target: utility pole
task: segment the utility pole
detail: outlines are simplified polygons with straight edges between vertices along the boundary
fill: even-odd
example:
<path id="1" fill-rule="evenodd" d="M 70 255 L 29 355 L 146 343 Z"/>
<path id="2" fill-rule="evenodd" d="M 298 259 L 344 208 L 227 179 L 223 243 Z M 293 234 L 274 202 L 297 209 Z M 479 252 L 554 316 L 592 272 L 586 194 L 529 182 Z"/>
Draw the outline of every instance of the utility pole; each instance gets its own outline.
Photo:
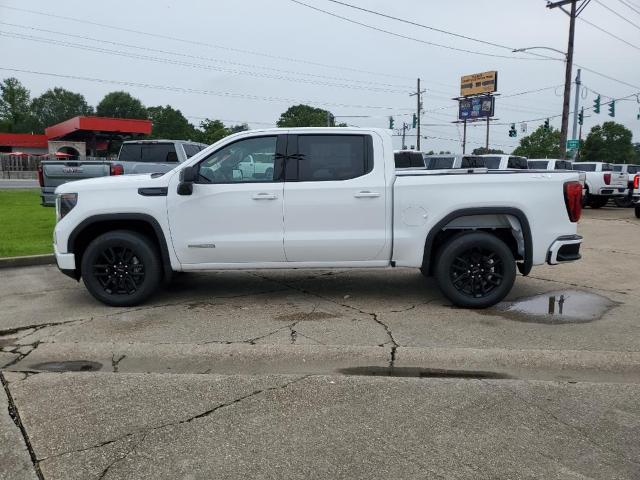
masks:
<path id="1" fill-rule="evenodd" d="M 419 77 L 417 80 L 417 88 L 416 92 L 409 95 L 417 97 L 417 110 L 416 114 L 417 120 L 416 130 L 417 128 L 416 137 L 416 148 L 419 152 L 421 148 L 421 129 L 420 125 L 421 121 L 422 99 L 422 94 L 426 92 L 426 90 L 421 90 L 421 82 Z"/>
<path id="2" fill-rule="evenodd" d="M 564 93 L 561 132 L 561 146 L 562 158 L 566 158 L 566 144 L 568 133 L 568 121 L 570 104 L 571 82 L 574 49 L 575 21 L 577 17 L 583 10 L 589 2 L 589 0 L 583 1 L 578 12 L 577 9 L 577 0 L 562 0 L 554 2 L 548 1 L 547 8 L 553 9 L 558 7 L 570 17 L 569 34 L 567 51 L 566 56 L 566 61 Z M 565 10 L 563 6 L 570 4 L 570 11 Z"/>
<path id="3" fill-rule="evenodd" d="M 406 136 L 406 132 L 409 126 L 408 125 L 405 121 L 403 124 L 402 139 L 402 150 L 405 150 L 406 148 L 405 140 Z"/>
<path id="4" fill-rule="evenodd" d="M 573 118 L 572 139 L 576 139 L 578 119 L 579 113 L 579 103 L 581 80 L 581 69 L 578 69 L 575 81 L 576 86 L 575 90 L 574 113 Z"/>
<path id="5" fill-rule="evenodd" d="M 327 127 L 331 127 L 331 115 L 330 111 L 327 110 L 326 113 Z"/>

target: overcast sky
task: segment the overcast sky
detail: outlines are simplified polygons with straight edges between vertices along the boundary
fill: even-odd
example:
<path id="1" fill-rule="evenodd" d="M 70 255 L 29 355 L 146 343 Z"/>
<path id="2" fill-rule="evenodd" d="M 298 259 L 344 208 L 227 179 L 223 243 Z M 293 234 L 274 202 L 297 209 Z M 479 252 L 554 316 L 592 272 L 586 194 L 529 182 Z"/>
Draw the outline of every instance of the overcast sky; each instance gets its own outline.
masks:
<path id="1" fill-rule="evenodd" d="M 352 125 L 388 128 L 388 115 L 394 115 L 396 127 L 410 121 L 416 98 L 408 95 L 420 76 L 425 93 L 423 124 L 423 149 L 461 151 L 461 128 L 450 123 L 457 118 L 454 97 L 459 94 L 460 75 L 492 70 L 499 71 L 499 91 L 503 96 L 547 87 L 560 86 L 564 81 L 564 63 L 521 54 L 380 17 L 323 0 L 299 0 L 306 4 L 374 27 L 419 40 L 412 40 L 373 30 L 287 0 L 218 0 L 214 1 L 176 0 L 89 2 L 85 0 L 0 0 L 0 77 L 17 76 L 35 97 L 50 87 L 59 86 L 82 93 L 93 106 L 109 91 L 125 89 L 149 106 L 169 104 L 181 110 L 195 125 L 204 117 L 223 119 L 227 123 L 247 122 L 253 129 L 273 126 L 280 114 L 292 104 L 306 102 L 332 111 L 340 120 Z M 515 48 L 543 46 L 566 50 L 569 18 L 558 9 L 546 9 L 544 0 L 344 0 L 348 3 L 440 29 Z M 596 91 L 606 100 L 640 92 L 640 0 L 591 0 L 576 26 L 575 63 L 625 83 L 582 71 L 584 106 L 591 108 Z M 518 139 L 508 137 L 508 124 L 491 127 L 490 146 L 510 151 L 522 136 L 519 122 L 562 113 L 562 87 L 497 100 L 496 115 L 500 123 L 517 123 Z M 639 105 L 635 100 L 616 103 L 616 120 L 634 131 L 634 141 L 640 141 Z M 9 68 L 137 84 L 125 85 L 1 70 Z M 484 127 L 469 128 L 469 147 L 484 145 Z M 606 105 L 600 114 L 585 119 L 584 137 L 591 126 L 610 119 Z M 430 43 L 488 54 L 517 58 L 502 58 L 437 47 Z M 584 21 L 592 23 L 634 46 L 605 34 Z M 544 121 L 527 121 L 528 133 Z M 558 58 L 562 55 L 537 49 L 538 53 Z M 550 122 L 560 128 L 558 116 Z M 415 144 L 415 136 L 406 143 Z"/>

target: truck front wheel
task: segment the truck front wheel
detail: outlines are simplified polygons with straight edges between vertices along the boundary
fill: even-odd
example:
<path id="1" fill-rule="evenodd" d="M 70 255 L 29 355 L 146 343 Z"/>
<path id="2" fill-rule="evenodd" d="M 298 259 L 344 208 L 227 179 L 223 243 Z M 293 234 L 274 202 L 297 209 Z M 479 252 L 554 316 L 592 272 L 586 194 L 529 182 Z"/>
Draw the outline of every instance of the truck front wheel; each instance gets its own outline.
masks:
<path id="1" fill-rule="evenodd" d="M 435 275 L 438 286 L 444 295 L 456 306 L 468 308 L 486 308 L 499 302 L 509 293 L 515 281 L 516 271 L 515 259 L 509 247 L 501 240 L 495 236 L 484 232 L 472 232 L 461 234 L 452 238 L 438 253 L 435 269 Z"/>
<path id="2" fill-rule="evenodd" d="M 118 230 L 103 234 L 95 238 L 88 246 L 84 253 L 81 263 L 81 272 L 84 283 L 89 292 L 98 300 L 108 305 L 121 307 L 138 305 L 143 302 L 154 293 L 160 282 L 162 273 L 159 256 L 156 248 L 152 241 L 145 236 L 135 232 L 123 230 Z"/>

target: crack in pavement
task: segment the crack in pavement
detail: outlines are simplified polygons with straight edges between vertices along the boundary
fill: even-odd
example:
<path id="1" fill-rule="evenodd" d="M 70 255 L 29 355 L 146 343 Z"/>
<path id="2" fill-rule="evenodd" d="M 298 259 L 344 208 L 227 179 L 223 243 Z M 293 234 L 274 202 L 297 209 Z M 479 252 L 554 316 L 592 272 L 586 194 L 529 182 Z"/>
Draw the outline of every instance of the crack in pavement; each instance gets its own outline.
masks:
<path id="1" fill-rule="evenodd" d="M 4 369 L 11 366 L 16 364 L 25 358 L 35 350 L 43 342 L 37 341 L 32 344 L 25 344 L 17 346 L 13 350 L 8 352 L 18 354 L 18 356 L 1 367 Z M 24 347 L 31 347 L 31 349 L 24 353 L 19 351 L 19 349 Z"/>
<path id="2" fill-rule="evenodd" d="M 27 432 L 21 419 L 20 415 L 9 388 L 9 383 L 6 379 L 2 371 L 0 371 L 0 383 L 2 383 L 8 402 L 8 412 L 14 423 L 21 433 L 23 439 L 38 479 L 44 480 L 44 478 Z"/>
<path id="3" fill-rule="evenodd" d="M 303 381 L 312 376 L 311 373 L 281 384 L 253 391 L 228 402 L 221 403 L 210 409 L 185 419 L 170 422 L 146 428 L 142 428 L 136 431 L 127 433 L 113 439 L 107 440 L 91 446 L 79 449 L 67 451 L 38 459 L 34 457 L 34 461 L 38 463 L 54 458 L 57 458 L 66 455 L 83 452 L 103 447 L 126 439 L 138 435 L 143 434 L 145 439 L 147 434 L 154 431 L 165 428 L 189 423 L 201 418 L 209 416 L 222 409 L 232 406 L 257 395 L 268 392 L 277 390 L 284 389 L 296 383 Z M 130 450 L 121 460 L 134 451 Z M 140 445 L 142 441 L 136 443 L 136 447 Z"/>
<path id="4" fill-rule="evenodd" d="M 3 336 L 12 335 L 20 332 L 24 330 L 34 329 L 34 333 L 45 328 L 52 327 L 69 324 L 76 322 L 87 321 L 87 318 L 80 318 L 82 319 L 77 319 L 60 322 L 52 322 L 40 324 L 37 324 L 0 330 L 0 337 Z M 94 318 L 92 316 L 89 320 Z"/>
<path id="5" fill-rule="evenodd" d="M 113 352 L 111 361 L 113 372 L 114 373 L 118 373 L 119 364 L 125 357 L 126 359 L 126 354 L 122 354 L 117 360 L 115 357 L 115 352 L 114 354 Z"/>
<path id="6" fill-rule="evenodd" d="M 373 321 L 378 324 L 384 329 L 392 344 L 390 359 L 390 367 L 394 366 L 396 350 L 400 345 L 395 338 L 389 326 L 381 320 L 376 312 L 368 312 L 354 306 L 343 303 L 305 289 L 280 280 L 276 280 L 256 273 L 250 272 L 250 274 L 267 281 L 270 281 L 290 288 L 306 295 L 310 295 L 335 304 L 358 312 L 364 315 L 370 316 Z"/>
<path id="7" fill-rule="evenodd" d="M 131 454 L 135 452 L 138 447 L 143 443 L 147 436 L 148 432 L 144 432 L 141 436 L 141 439 L 133 444 L 133 446 L 123 455 L 113 461 L 105 467 L 98 478 L 100 480 L 104 478 L 108 473 L 110 469 L 127 458 Z"/>

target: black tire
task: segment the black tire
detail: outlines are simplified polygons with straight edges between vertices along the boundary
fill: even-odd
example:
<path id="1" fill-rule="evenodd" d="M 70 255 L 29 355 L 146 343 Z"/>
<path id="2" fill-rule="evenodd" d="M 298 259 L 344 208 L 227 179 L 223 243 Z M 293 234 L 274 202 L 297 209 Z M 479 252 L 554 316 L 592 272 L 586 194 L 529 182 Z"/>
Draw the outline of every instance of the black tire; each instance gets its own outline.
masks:
<path id="1" fill-rule="evenodd" d="M 584 209 L 587 205 L 588 206 L 591 196 L 590 197 L 588 186 L 585 190 L 585 191 L 582 198 L 582 206 Z"/>
<path id="2" fill-rule="evenodd" d="M 640 218 L 640 205 L 636 205 L 635 208 L 635 214 L 636 218 Z"/>
<path id="3" fill-rule="evenodd" d="M 440 249 L 437 255 L 435 270 L 435 277 L 438 285 L 443 294 L 456 306 L 467 308 L 484 308 L 492 306 L 502 300 L 510 291 L 515 281 L 516 271 L 516 265 L 514 257 L 508 246 L 501 240 L 495 236 L 484 232 L 473 232 L 462 234 L 454 237 Z"/>
<path id="4" fill-rule="evenodd" d="M 608 202 L 609 198 L 605 196 L 591 196 L 589 200 L 589 206 L 593 209 L 598 209 L 604 207 Z"/>
<path id="5" fill-rule="evenodd" d="M 626 196 L 624 197 L 615 197 L 613 200 L 616 206 L 620 208 L 628 208 L 633 207 L 633 202 L 631 198 L 632 197 Z"/>
<path id="6" fill-rule="evenodd" d="M 81 263 L 81 272 L 84 284 L 89 292 L 98 300 L 108 305 L 121 307 L 138 305 L 142 303 L 154 293 L 161 281 L 162 273 L 160 258 L 153 242 L 145 236 L 132 231 L 122 230 L 117 230 L 100 235 L 89 244 L 83 255 Z"/>

